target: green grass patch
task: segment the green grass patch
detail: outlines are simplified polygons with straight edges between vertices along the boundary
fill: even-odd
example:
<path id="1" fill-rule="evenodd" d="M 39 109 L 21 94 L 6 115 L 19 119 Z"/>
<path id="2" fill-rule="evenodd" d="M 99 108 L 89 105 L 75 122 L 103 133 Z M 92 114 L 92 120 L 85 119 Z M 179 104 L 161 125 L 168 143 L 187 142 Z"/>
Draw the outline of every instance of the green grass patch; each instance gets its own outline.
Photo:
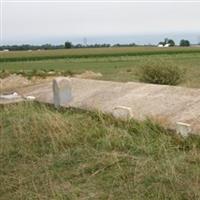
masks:
<path id="1" fill-rule="evenodd" d="M 1 106 L 0 163 L 1 163 L 0 172 L 0 199 L 75 199 L 145 199 L 181 199 L 200 199 L 199 181 L 200 179 L 200 138 L 193 136 L 185 140 L 155 123 L 149 120 L 142 122 L 138 122 L 133 120 L 126 122 L 114 119 L 113 117 L 97 113 L 71 109 L 65 109 L 55 110 L 53 107 L 35 103 L 22 103 L 14 105 Z"/>
<path id="2" fill-rule="evenodd" d="M 73 58 L 52 60 L 32 61 L 25 62 L 21 61 L 17 62 L 1 62 L 1 69 L 9 73 L 20 73 L 25 76 L 34 75 L 34 70 L 37 75 L 42 71 L 46 72 L 46 75 L 49 76 L 48 72 L 54 71 L 56 75 L 69 74 L 74 74 L 81 73 L 87 70 L 102 73 L 103 76 L 99 79 L 105 80 L 120 81 L 139 81 L 139 73 L 140 69 L 147 65 L 158 68 L 163 66 L 167 66 L 175 65 L 185 72 L 180 85 L 190 87 L 200 87 L 200 54 L 189 54 L 185 53 L 186 54 L 165 55 L 133 56 L 103 57 L 105 58 Z"/>

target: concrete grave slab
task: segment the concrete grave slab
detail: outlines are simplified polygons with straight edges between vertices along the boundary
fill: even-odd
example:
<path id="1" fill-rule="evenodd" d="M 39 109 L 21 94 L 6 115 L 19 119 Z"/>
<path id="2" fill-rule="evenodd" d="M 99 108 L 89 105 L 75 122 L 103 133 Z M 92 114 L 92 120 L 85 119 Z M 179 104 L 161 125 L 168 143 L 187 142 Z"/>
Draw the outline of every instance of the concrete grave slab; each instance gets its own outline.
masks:
<path id="1" fill-rule="evenodd" d="M 66 80 L 65 83 L 61 83 L 63 78 L 59 78 L 54 87 L 60 87 L 55 89 L 57 93 L 56 105 L 62 105 L 68 107 L 72 107 L 90 110 L 98 110 L 112 115 L 114 108 L 120 105 L 131 108 L 134 119 L 140 120 L 144 120 L 145 118 L 162 119 L 163 123 L 166 121 L 170 129 L 176 130 L 177 126 L 176 122 L 184 122 L 190 124 L 192 128 L 192 132 L 196 133 L 200 135 L 200 88 L 187 88 L 176 86 L 159 85 L 130 82 L 126 83 L 106 81 L 72 78 Z M 54 104 L 54 93 L 52 89 L 52 81 L 43 83 L 32 86 L 23 87 L 15 91 L 26 96 L 30 95 L 36 97 L 37 101 Z M 61 88 L 66 91 L 61 97 L 59 92 Z M 65 85 L 64 88 L 61 86 Z"/>

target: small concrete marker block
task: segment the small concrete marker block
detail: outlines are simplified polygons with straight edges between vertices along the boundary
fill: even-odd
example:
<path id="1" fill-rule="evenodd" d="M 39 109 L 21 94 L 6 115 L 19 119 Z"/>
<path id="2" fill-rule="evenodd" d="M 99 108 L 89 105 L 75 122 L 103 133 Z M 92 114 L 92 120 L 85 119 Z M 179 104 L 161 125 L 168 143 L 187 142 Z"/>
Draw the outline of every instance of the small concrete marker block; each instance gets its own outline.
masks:
<path id="1" fill-rule="evenodd" d="M 60 77 L 53 80 L 53 94 L 54 104 L 57 109 L 59 107 L 65 105 L 70 102 L 71 98 L 72 100 L 71 84 L 70 79 L 65 77 Z"/>
<path id="2" fill-rule="evenodd" d="M 132 109 L 130 107 L 122 106 L 118 106 L 114 107 L 114 108 L 112 113 L 114 117 L 128 120 L 133 117 Z"/>
<path id="3" fill-rule="evenodd" d="M 25 99 L 29 101 L 34 101 L 36 98 L 33 96 L 26 96 Z"/>
<path id="4" fill-rule="evenodd" d="M 186 123 L 181 122 L 177 122 L 176 125 L 176 132 L 182 136 L 184 137 L 188 137 L 189 134 L 192 130 L 191 125 Z"/>
<path id="5" fill-rule="evenodd" d="M 11 94 L 0 95 L 0 99 L 11 100 L 17 99 L 22 97 L 17 93 L 15 92 Z"/>

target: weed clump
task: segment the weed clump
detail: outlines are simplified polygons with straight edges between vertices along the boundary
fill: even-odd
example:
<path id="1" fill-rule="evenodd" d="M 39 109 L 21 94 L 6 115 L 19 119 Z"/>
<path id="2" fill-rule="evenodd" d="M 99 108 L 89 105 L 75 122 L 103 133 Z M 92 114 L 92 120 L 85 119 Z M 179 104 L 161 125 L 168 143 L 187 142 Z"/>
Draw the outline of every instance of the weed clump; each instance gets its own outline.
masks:
<path id="1" fill-rule="evenodd" d="M 10 72 L 4 69 L 0 71 L 0 78 L 2 79 L 8 77 L 10 74 Z"/>
<path id="2" fill-rule="evenodd" d="M 64 76 L 73 76 L 74 74 L 75 73 L 70 70 L 65 70 L 67 71 L 63 71 L 61 74 Z"/>
<path id="3" fill-rule="evenodd" d="M 183 71 L 178 67 L 170 64 L 161 63 L 163 64 L 157 63 L 159 64 L 151 65 L 146 65 L 142 67 L 140 73 L 139 72 L 139 77 L 140 81 L 148 83 L 158 84 L 169 85 L 177 85 L 182 81 L 183 75 Z"/>

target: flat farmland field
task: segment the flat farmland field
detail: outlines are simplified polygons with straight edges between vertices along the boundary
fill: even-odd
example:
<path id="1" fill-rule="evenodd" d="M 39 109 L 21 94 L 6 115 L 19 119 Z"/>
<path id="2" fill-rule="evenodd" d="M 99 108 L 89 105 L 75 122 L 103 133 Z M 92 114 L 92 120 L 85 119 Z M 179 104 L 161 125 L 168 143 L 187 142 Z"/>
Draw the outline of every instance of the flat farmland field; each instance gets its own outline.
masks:
<path id="1" fill-rule="evenodd" d="M 69 72 L 72 74 L 78 74 L 87 71 L 99 72 L 103 75 L 98 79 L 117 81 L 138 81 L 139 79 L 138 74 L 142 66 L 154 66 L 158 67 L 164 65 L 177 66 L 184 71 L 184 76 L 180 85 L 190 87 L 200 87 L 200 48 L 179 48 L 181 47 L 169 48 L 143 47 L 130 47 L 128 48 L 89 48 L 81 49 L 59 50 L 52 50 L 30 51 L 32 52 L 24 51 L 0 52 L 0 58 L 1 72 L 15 73 L 24 72 L 24 74 L 34 71 L 41 71 L 46 72 L 50 71 L 61 72 Z"/>
<path id="2" fill-rule="evenodd" d="M 200 48 L 177 47 L 169 48 L 146 47 L 122 47 L 118 48 L 114 47 L 116 48 L 88 48 L 70 49 L 48 50 L 25 51 L 1 52 L 0 62 L 6 61 L 27 60 L 51 59 L 68 58 L 81 58 L 94 57 L 125 56 L 134 56 L 139 55 L 143 56 L 144 55 L 167 54 L 188 53 L 200 53 Z"/>

